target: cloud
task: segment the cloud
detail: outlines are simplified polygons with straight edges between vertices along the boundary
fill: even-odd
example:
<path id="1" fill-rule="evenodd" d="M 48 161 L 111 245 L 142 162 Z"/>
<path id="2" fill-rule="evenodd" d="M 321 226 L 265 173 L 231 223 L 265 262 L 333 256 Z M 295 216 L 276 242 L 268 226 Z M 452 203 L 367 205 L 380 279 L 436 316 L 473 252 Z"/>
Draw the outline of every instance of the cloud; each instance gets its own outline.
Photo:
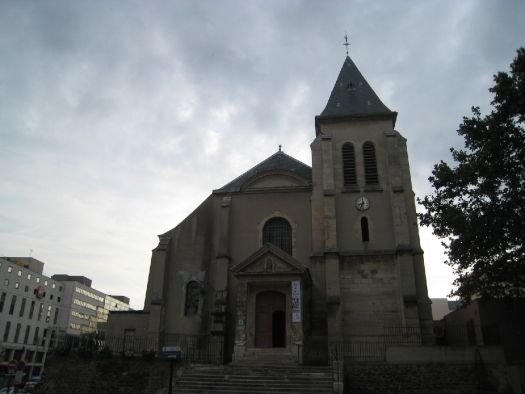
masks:
<path id="1" fill-rule="evenodd" d="M 525 5 L 518 0 L 499 3 L 482 2 L 352 1 L 188 1 L 122 2 L 97 0 L 88 2 L 50 1 L 2 1 L 0 10 L 0 254 L 26 256 L 31 248 L 35 257 L 45 261 L 47 273 L 81 273 L 92 278 L 97 289 L 131 296 L 134 307 L 141 308 L 149 267 L 150 251 L 157 243 L 156 235 L 173 227 L 211 193 L 276 151 L 281 143 L 285 151 L 304 162 L 311 163 L 309 145 L 315 135 L 314 116 L 323 110 L 344 58 L 343 35 L 349 33 L 351 56 L 377 93 L 391 109 L 399 111 L 397 127 L 408 141 L 415 194 L 430 192 L 426 180 L 434 163 L 449 156 L 448 147 L 462 144 L 454 131 L 473 104 L 489 109 L 491 75 L 508 67 L 525 32 L 520 19 L 525 13 Z M 443 256 L 432 237 L 423 237 L 428 272 L 442 266 Z M 450 291 L 450 277 L 438 278 L 428 275 L 430 293 L 443 296 Z"/>

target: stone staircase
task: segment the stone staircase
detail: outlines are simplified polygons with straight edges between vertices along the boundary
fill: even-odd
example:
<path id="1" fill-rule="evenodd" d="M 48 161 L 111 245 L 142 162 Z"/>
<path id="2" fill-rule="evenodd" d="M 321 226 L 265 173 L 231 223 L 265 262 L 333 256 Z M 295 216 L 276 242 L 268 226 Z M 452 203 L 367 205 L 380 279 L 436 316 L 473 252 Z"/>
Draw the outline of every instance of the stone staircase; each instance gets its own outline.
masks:
<path id="1" fill-rule="evenodd" d="M 273 393 L 300 394 L 304 393 L 321 394 L 333 394 L 333 381 L 332 368 L 324 366 L 304 366 L 287 363 L 271 362 L 255 362 L 243 361 L 245 362 L 226 365 L 194 365 L 186 367 L 174 386 L 174 393 L 184 393 L 188 394 L 201 393 L 245 393 L 256 394 Z"/>

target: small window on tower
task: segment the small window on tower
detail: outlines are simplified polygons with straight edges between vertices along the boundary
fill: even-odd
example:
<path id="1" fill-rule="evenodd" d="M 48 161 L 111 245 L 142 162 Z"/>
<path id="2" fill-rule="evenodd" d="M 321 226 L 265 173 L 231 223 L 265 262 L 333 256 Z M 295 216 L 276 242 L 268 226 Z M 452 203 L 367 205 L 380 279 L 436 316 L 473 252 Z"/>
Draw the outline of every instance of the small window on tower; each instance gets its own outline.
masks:
<path id="1" fill-rule="evenodd" d="M 369 240 L 369 231 L 368 220 L 366 217 L 362 217 L 361 219 L 361 223 L 362 241 L 364 242 L 368 242 Z"/>

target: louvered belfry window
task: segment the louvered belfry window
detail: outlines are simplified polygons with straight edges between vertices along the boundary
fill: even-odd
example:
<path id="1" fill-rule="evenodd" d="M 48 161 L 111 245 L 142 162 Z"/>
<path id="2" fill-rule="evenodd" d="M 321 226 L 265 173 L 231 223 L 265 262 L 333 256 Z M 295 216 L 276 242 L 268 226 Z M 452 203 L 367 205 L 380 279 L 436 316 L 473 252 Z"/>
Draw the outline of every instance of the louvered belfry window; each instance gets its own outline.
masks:
<path id="1" fill-rule="evenodd" d="M 376 159 L 374 143 L 370 142 L 365 142 L 363 145 L 363 152 L 365 172 L 365 181 L 366 185 L 375 185 L 379 183 L 378 180 L 377 164 Z"/>
<path id="2" fill-rule="evenodd" d="M 343 166 L 343 174 L 344 186 L 349 186 L 356 185 L 357 183 L 355 160 L 354 148 L 353 144 L 349 143 L 345 143 L 342 148 Z"/>
<path id="3" fill-rule="evenodd" d="M 291 226 L 287 220 L 283 218 L 279 217 L 275 217 L 268 220 L 265 224 L 263 230 L 263 244 L 270 243 L 278 247 L 287 253 L 291 255 L 292 253 L 292 231 Z"/>

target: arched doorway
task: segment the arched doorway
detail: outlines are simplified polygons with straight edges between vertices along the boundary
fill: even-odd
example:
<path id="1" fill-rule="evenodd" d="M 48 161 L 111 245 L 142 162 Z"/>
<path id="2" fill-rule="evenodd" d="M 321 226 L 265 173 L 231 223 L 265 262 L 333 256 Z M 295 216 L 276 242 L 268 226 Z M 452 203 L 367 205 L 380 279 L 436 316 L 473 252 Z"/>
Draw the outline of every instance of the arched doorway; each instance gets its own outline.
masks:
<path id="1" fill-rule="evenodd" d="M 286 347 L 286 314 L 285 312 L 286 298 L 284 294 L 276 291 L 264 291 L 256 295 L 255 335 L 255 347 L 263 348 L 282 347 Z"/>

